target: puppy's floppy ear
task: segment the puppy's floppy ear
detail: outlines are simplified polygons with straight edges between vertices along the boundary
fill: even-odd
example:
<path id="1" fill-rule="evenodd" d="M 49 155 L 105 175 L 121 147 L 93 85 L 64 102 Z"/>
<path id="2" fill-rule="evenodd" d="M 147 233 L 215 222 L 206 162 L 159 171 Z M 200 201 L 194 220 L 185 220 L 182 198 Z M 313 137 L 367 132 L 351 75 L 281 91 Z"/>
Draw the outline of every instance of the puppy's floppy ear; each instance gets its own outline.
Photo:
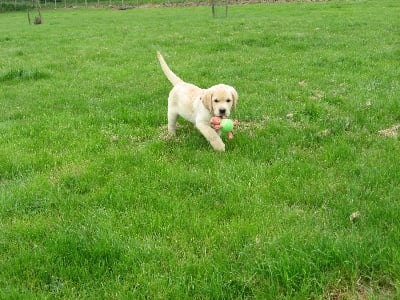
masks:
<path id="1" fill-rule="evenodd" d="M 231 88 L 232 100 L 233 101 L 232 108 L 234 111 L 236 108 L 236 107 L 238 99 L 238 94 L 234 88 Z"/>
<path id="2" fill-rule="evenodd" d="M 211 112 L 213 108 L 212 107 L 212 93 L 210 91 L 206 91 L 201 97 L 201 100 L 203 104 L 206 108 L 208 110 Z"/>

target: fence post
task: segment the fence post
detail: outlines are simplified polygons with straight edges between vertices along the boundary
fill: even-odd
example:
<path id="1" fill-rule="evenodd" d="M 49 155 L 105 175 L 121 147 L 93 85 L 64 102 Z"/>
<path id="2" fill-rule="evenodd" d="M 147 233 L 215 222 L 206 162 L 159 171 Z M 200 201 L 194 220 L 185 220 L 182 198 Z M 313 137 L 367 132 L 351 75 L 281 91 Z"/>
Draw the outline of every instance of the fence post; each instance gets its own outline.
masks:
<path id="1" fill-rule="evenodd" d="M 216 10 L 216 7 L 214 7 L 219 5 L 217 4 L 221 4 L 222 7 L 223 3 L 224 2 L 219 3 L 218 1 L 220 0 L 211 0 L 212 10 L 212 15 L 215 19 Z M 225 0 L 225 17 L 229 16 L 228 15 L 228 8 L 229 0 Z"/>

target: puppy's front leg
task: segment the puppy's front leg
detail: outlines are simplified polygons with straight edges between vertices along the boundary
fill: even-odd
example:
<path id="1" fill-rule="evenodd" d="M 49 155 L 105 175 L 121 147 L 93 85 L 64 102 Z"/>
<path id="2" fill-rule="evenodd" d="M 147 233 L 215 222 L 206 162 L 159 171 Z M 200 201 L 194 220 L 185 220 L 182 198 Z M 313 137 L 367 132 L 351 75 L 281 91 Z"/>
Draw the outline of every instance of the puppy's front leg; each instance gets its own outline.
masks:
<path id="1" fill-rule="evenodd" d="M 203 135 L 209 142 L 214 149 L 214 150 L 222 152 L 226 151 L 225 150 L 225 145 L 217 132 L 212 128 L 211 127 L 208 122 L 200 121 L 196 121 L 196 126 Z"/>

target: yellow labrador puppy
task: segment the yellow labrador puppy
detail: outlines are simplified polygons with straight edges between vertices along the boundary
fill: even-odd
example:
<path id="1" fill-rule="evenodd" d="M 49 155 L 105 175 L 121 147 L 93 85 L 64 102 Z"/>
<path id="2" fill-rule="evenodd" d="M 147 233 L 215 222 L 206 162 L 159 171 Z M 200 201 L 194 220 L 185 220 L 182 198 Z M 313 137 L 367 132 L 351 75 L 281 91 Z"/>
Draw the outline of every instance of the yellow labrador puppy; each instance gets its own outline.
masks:
<path id="1" fill-rule="evenodd" d="M 215 85 L 207 89 L 202 89 L 192 84 L 185 82 L 171 71 L 160 52 L 157 52 L 157 54 L 162 70 L 173 86 L 169 94 L 168 103 L 168 130 L 171 134 L 175 134 L 178 115 L 193 123 L 216 151 L 225 151 L 225 145 L 217 132 L 210 126 L 210 120 L 213 116 L 228 117 L 233 109 L 235 109 L 238 99 L 238 95 L 236 91 L 233 87 L 223 84 Z"/>

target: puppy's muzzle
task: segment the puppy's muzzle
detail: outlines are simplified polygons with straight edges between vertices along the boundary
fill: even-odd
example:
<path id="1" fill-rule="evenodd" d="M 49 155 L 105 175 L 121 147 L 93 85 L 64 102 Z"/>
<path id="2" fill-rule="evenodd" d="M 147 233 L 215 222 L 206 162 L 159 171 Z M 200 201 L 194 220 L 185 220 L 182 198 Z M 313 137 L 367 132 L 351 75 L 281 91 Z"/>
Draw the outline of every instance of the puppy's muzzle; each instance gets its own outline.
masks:
<path id="1" fill-rule="evenodd" d="M 226 109 L 219 109 L 219 112 L 220 116 L 225 116 L 226 114 Z"/>

